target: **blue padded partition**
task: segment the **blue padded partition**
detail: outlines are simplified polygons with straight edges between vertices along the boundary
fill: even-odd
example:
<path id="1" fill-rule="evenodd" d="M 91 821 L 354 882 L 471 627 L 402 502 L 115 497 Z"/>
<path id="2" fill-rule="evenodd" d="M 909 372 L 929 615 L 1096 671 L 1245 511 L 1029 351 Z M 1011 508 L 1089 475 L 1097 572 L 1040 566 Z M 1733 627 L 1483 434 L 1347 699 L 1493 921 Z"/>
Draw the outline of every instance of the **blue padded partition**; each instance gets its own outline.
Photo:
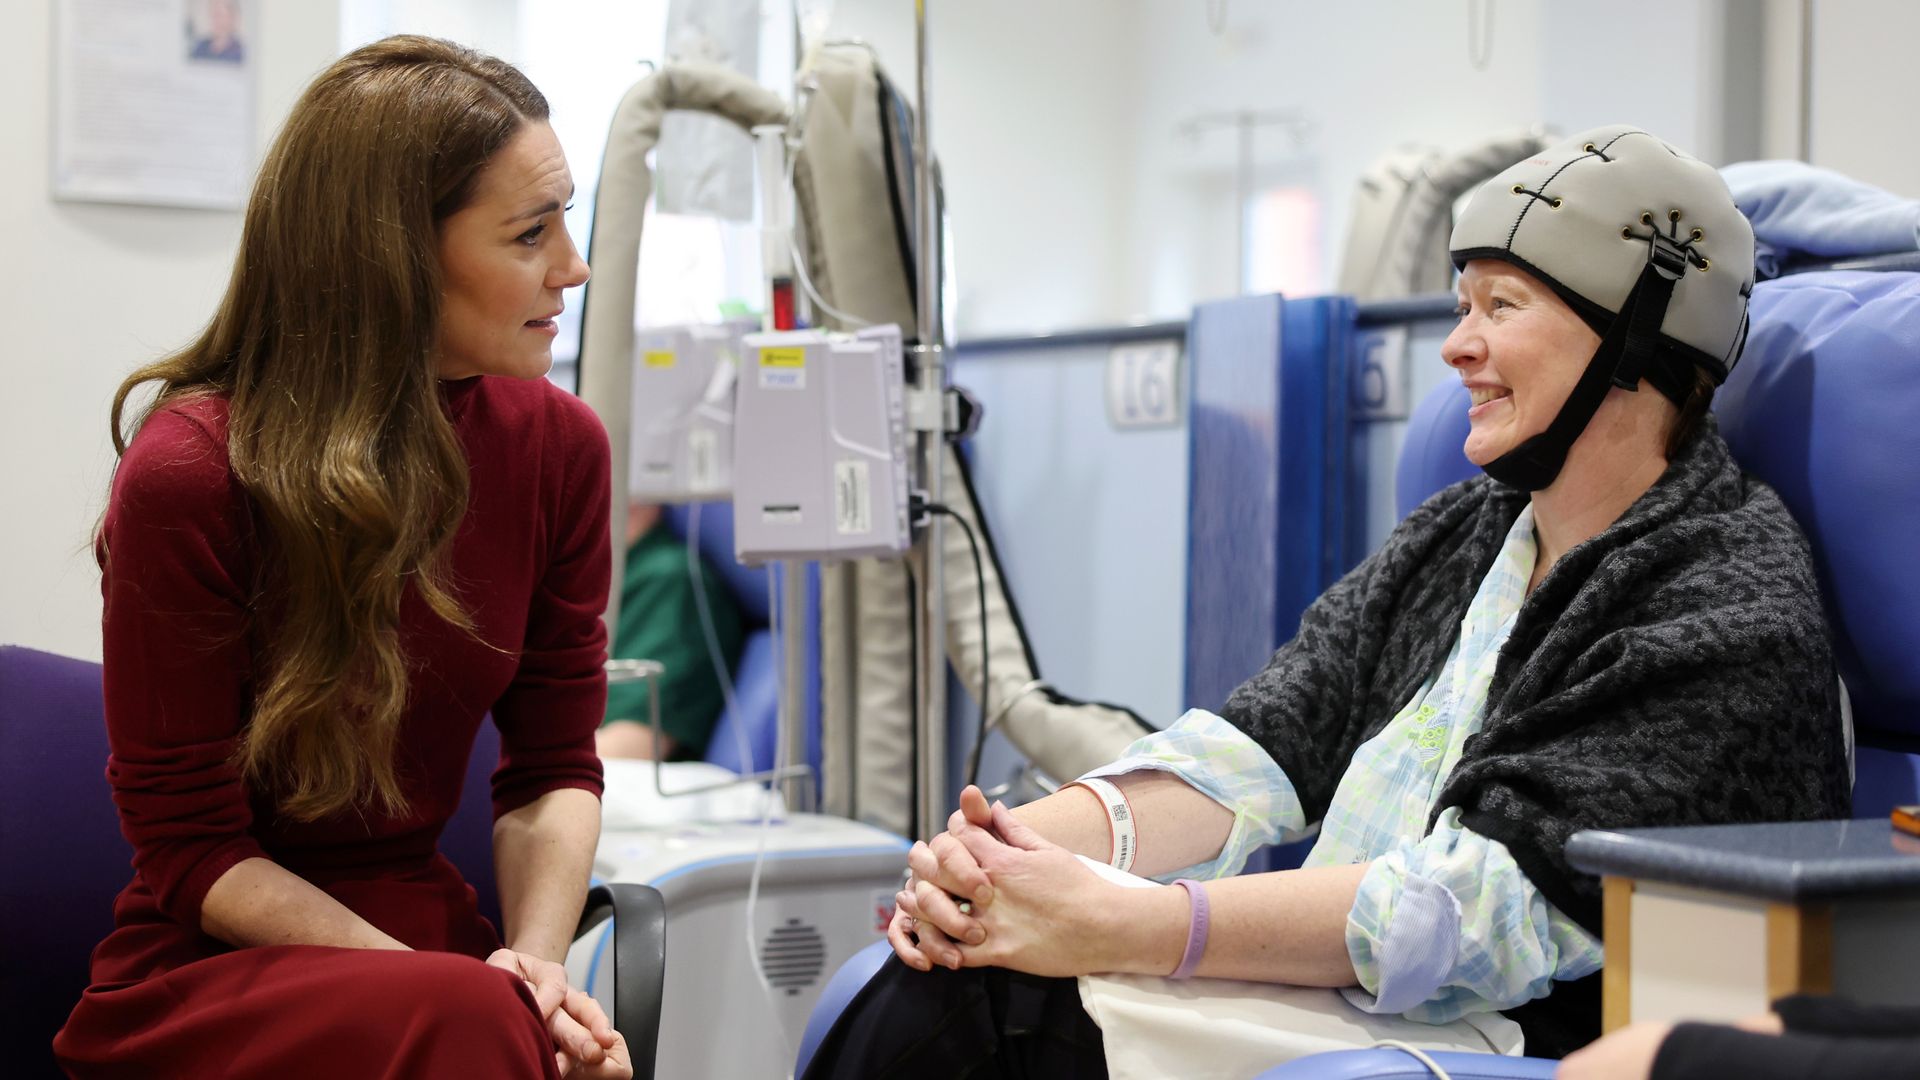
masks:
<path id="1" fill-rule="evenodd" d="M 1293 636 L 1303 610 L 1347 568 L 1346 533 L 1350 453 L 1347 345 L 1354 324 L 1351 298 L 1333 297 L 1286 301 L 1268 294 L 1201 305 L 1194 310 L 1188 337 L 1190 470 L 1185 698 L 1189 705 L 1217 709 L 1235 687 L 1262 668 L 1280 645 Z"/>
<path id="2" fill-rule="evenodd" d="M 1916 762 L 1904 752 L 1920 751 L 1920 563 L 1915 559 L 1920 533 L 1920 273 L 1830 271 L 1800 274 L 1758 284 L 1752 297 L 1752 326 L 1745 354 L 1715 402 L 1723 433 L 1743 466 L 1775 488 L 1809 537 L 1828 608 L 1838 664 L 1851 694 L 1860 745 L 1855 816 L 1881 816 L 1896 802 L 1916 802 Z"/>

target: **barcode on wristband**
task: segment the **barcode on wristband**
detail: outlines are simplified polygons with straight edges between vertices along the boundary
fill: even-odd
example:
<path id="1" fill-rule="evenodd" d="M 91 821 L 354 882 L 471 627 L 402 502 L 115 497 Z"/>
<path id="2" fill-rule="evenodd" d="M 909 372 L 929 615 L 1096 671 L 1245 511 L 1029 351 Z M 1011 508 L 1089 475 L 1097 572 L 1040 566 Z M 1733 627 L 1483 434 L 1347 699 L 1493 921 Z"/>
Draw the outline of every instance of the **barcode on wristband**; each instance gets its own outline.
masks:
<path id="1" fill-rule="evenodd" d="M 1129 803 L 1124 793 L 1117 786 L 1102 778 L 1088 777 L 1075 782 L 1085 787 L 1099 799 L 1109 819 L 1112 845 L 1110 865 L 1119 870 L 1129 871 L 1137 850 L 1137 835 Z"/>

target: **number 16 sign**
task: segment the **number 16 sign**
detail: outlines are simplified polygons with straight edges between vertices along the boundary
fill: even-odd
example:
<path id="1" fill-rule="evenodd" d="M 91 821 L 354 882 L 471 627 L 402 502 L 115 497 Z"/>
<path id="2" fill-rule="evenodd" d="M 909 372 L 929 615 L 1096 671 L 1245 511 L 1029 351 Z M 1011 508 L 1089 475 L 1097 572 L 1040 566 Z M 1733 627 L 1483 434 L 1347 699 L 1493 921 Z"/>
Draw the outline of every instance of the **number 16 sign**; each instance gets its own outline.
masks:
<path id="1" fill-rule="evenodd" d="M 1109 352 L 1106 386 L 1107 410 L 1110 422 L 1116 428 L 1147 428 L 1172 426 L 1179 423 L 1181 412 L 1180 344 L 1176 341 L 1156 341 L 1118 345 Z"/>

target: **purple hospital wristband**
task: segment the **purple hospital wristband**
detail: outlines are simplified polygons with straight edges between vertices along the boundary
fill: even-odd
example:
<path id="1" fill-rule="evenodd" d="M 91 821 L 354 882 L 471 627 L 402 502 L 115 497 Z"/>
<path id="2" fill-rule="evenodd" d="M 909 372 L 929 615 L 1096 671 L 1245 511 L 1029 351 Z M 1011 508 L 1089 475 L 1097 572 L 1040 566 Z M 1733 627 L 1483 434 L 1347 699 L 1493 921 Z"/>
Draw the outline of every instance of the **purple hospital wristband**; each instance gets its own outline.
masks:
<path id="1" fill-rule="evenodd" d="M 1181 878 L 1174 883 L 1184 888 L 1188 895 L 1191 908 L 1190 924 L 1184 953 L 1176 969 L 1168 978 L 1180 980 L 1189 978 L 1197 967 L 1205 950 L 1210 928 L 1210 916 L 1208 895 L 1201 883 L 1192 879 Z"/>

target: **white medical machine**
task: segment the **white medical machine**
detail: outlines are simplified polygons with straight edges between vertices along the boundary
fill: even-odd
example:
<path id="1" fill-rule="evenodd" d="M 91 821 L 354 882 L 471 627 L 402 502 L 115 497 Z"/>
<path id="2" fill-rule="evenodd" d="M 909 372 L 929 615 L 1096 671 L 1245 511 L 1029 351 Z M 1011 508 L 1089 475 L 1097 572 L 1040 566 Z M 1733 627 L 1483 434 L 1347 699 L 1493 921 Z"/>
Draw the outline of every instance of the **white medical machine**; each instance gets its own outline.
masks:
<path id="1" fill-rule="evenodd" d="M 737 387 L 736 457 L 754 465 L 742 470 L 733 489 L 736 556 L 748 565 L 776 559 L 828 561 L 905 553 L 912 543 L 908 519 L 908 438 L 905 415 L 901 329 L 892 325 L 864 329 L 852 337 L 809 330 L 753 334 L 743 340 L 747 371 Z"/>
<path id="2" fill-rule="evenodd" d="M 732 322 L 724 324 L 663 327 L 637 331 L 635 339 L 628 490 L 635 498 L 651 502 L 681 502 L 723 499 L 730 495 L 732 479 L 735 380 L 739 364 L 741 339 L 753 324 Z"/>
<path id="3" fill-rule="evenodd" d="M 772 1078 L 788 1076 L 802 1031 L 825 982 L 845 959 L 883 936 L 901 880 L 907 842 L 896 835 L 846 819 L 785 811 L 767 790 L 706 763 L 668 763 L 656 777 L 650 763 L 608 761 L 604 832 L 593 864 L 595 878 L 648 884 L 661 892 L 666 908 L 665 984 L 654 1075 L 661 1077 Z M 614 1001 L 611 922 L 577 940 L 566 958 L 569 981 L 603 1002 Z M 763 830 L 762 815 L 773 798 L 771 824 Z"/>

